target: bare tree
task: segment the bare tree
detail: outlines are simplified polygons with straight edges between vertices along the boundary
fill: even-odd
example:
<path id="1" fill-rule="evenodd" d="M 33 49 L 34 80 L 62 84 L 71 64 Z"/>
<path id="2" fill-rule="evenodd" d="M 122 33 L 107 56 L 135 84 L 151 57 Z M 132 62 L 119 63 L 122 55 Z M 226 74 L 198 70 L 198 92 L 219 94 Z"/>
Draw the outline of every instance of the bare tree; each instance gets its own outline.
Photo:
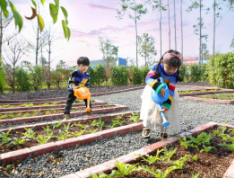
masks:
<path id="1" fill-rule="evenodd" d="M 12 69 L 12 84 L 10 85 L 12 88 L 14 93 L 15 91 L 15 74 L 16 66 L 19 61 L 28 51 L 28 43 L 24 40 L 18 36 L 15 36 L 10 42 L 8 46 L 7 44 L 5 48 L 4 46 L 4 53 L 3 58 L 5 62 L 9 61 L 11 63 L 9 64 L 11 71 Z"/>

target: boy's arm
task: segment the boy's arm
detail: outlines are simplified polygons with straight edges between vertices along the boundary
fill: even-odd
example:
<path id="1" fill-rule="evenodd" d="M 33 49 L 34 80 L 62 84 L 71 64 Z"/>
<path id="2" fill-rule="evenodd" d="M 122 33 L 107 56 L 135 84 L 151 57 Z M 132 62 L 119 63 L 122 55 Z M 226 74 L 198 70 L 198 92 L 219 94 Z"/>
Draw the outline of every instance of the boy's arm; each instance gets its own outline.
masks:
<path id="1" fill-rule="evenodd" d="M 153 67 L 147 75 L 145 81 L 147 84 L 155 90 L 156 90 L 157 94 L 161 89 L 161 87 L 162 89 L 164 85 L 160 82 L 157 81 L 158 76 L 155 74 L 155 69 L 156 71 L 157 64 L 153 66 Z"/>
<path id="2" fill-rule="evenodd" d="M 87 72 L 88 78 L 88 80 L 85 85 L 86 87 L 90 87 L 90 77 L 88 73 Z"/>
<path id="3" fill-rule="evenodd" d="M 73 75 L 74 71 L 70 76 L 68 82 L 68 86 L 66 87 L 70 90 L 73 90 L 73 86 L 74 88 L 76 86 Z"/>

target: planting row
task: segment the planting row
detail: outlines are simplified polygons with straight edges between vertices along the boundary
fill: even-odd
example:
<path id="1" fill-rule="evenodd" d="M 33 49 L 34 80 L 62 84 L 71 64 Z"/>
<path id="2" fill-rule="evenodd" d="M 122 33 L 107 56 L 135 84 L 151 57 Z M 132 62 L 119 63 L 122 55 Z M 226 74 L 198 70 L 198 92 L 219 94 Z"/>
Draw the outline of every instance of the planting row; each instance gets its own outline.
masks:
<path id="1" fill-rule="evenodd" d="M 86 169 L 76 173 L 65 176 L 62 178 L 74 178 L 78 177 L 85 178 L 89 177 L 94 178 L 134 177 L 136 178 L 143 177 L 171 178 L 176 177 L 192 178 L 205 177 L 219 178 L 221 177 L 230 178 L 234 176 L 234 163 L 234 152 L 234 127 L 228 128 L 222 125 L 218 126 L 215 124 L 208 124 L 182 134 L 177 137 L 173 137 L 135 151 L 125 156 L 120 157 L 97 166 Z M 213 125 L 213 129 L 209 129 L 212 127 Z M 125 164 L 130 163 L 132 164 Z"/>
<path id="2" fill-rule="evenodd" d="M 0 153 L 3 153 L 20 149 L 30 147 L 36 145 L 41 145 L 46 143 L 60 140 L 64 140 L 73 137 L 77 137 L 91 133 L 95 133 L 95 132 L 108 129 L 139 122 L 139 113 L 134 113 L 128 117 L 123 114 L 112 119 L 107 119 L 103 120 L 100 116 L 98 120 L 87 120 L 86 124 L 76 123 L 70 124 L 72 123 L 65 124 L 61 121 L 62 122 L 55 123 L 42 128 L 35 131 L 31 128 L 26 128 L 22 131 L 11 132 L 14 130 L 10 129 L 6 132 L 0 132 Z"/>

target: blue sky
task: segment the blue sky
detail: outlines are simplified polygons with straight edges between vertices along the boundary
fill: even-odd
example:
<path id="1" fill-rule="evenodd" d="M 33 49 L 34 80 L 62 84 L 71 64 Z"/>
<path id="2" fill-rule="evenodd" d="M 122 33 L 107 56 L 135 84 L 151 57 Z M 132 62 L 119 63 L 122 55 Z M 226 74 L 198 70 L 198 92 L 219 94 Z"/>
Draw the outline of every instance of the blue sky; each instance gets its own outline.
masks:
<path id="1" fill-rule="evenodd" d="M 60 10 L 59 20 L 54 27 L 59 38 L 54 45 L 54 53 L 52 53 L 52 57 L 54 60 L 52 64 L 53 68 L 57 64 L 59 60 L 63 60 L 70 66 L 76 65 L 76 59 L 80 56 L 87 56 L 91 60 L 100 59 L 102 58 L 102 54 L 99 48 L 98 36 L 109 37 L 113 45 L 119 46 L 119 56 L 124 58 L 129 57 L 135 59 L 135 30 L 134 21 L 126 16 L 121 20 L 116 19 L 116 9 L 120 9 L 119 0 L 60 0 L 60 4 L 67 9 L 69 16 L 68 18 L 71 31 L 71 38 L 69 42 L 64 39 L 61 24 L 62 14 Z M 199 52 L 199 38 L 194 34 L 193 25 L 198 23 L 197 19 L 199 16 L 199 11 L 198 9 L 191 12 L 186 12 L 187 9 L 191 2 L 192 1 L 184 0 L 183 5 L 183 20 L 184 42 L 184 57 L 197 57 Z M 216 31 L 216 52 L 225 53 L 232 50 L 229 46 L 234 35 L 234 22 L 234 12 L 229 10 L 226 4 L 223 3 L 223 9 L 220 13 L 223 18 L 222 19 Z M 144 33 L 148 33 L 155 38 L 156 43 L 155 44 L 158 54 L 155 58 L 157 61 L 159 58 L 160 49 L 159 42 L 159 15 L 157 11 L 152 11 L 151 7 L 147 6 L 148 10 L 147 14 L 142 16 L 141 20 L 138 21 L 138 35 L 142 35 Z M 202 33 L 209 35 L 207 44 L 210 52 L 212 54 L 213 33 L 213 10 L 207 14 L 203 11 L 204 24 L 205 28 Z M 168 20 L 167 11 L 162 13 L 162 38 L 163 38 L 162 53 L 169 49 L 168 34 Z M 24 16 L 31 16 L 31 11 L 30 7 L 32 5 L 30 0 L 13 0 L 18 11 Z M 177 47 L 177 50 L 181 50 L 180 0 L 176 0 Z M 20 34 L 31 41 L 35 41 L 33 34 L 32 22 L 27 21 L 24 17 L 24 28 Z M 170 0 L 171 26 L 171 39 L 172 48 L 175 48 L 174 31 L 174 13 L 173 0 Z M 28 56 L 24 56 L 21 61 L 25 59 L 35 64 L 35 54 L 31 52 Z M 46 0 L 44 7 L 43 13 L 48 15 L 48 5 L 53 0 Z M 12 33 L 15 29 L 13 21 L 8 28 L 5 34 Z M 213 0 L 205 0 L 205 7 L 212 7 Z M 46 24 L 50 24 L 51 16 L 45 16 Z M 139 56 L 139 62 L 142 66 L 144 59 Z M 43 55 L 47 58 L 48 54 L 44 51 Z M 167 4 L 167 0 L 162 0 L 163 4 Z M 35 18 L 34 23 L 37 22 Z M 136 1 L 141 2 L 141 0 Z"/>

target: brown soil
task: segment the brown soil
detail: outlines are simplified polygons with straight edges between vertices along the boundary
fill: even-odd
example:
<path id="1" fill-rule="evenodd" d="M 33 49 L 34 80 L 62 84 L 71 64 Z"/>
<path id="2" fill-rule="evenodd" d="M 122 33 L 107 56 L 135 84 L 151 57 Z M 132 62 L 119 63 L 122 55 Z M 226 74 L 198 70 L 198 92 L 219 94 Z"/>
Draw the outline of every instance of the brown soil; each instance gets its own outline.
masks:
<path id="1" fill-rule="evenodd" d="M 234 94 L 215 94 L 211 95 L 199 96 L 199 98 L 215 99 L 224 100 L 234 100 Z"/>
<path id="2" fill-rule="evenodd" d="M 34 146 L 39 144 L 36 140 L 32 139 L 28 139 L 21 145 L 15 146 L 17 145 L 10 144 L 12 145 L 5 144 L 2 146 L 0 146 L 0 154 L 5 153 L 7 152 L 21 149 Z M 105 119 L 104 122 L 105 124 L 102 129 L 99 127 L 95 127 L 91 125 L 92 121 L 89 121 L 85 124 L 81 124 L 87 128 L 86 130 L 82 135 L 90 134 L 89 129 L 94 130 L 100 131 L 103 130 L 108 130 L 112 124 L 112 119 Z M 64 128 L 63 124 L 58 128 L 53 128 L 51 125 L 50 128 L 53 133 L 53 136 L 60 136 L 59 132 L 61 131 L 64 132 Z M 73 133 L 79 132 L 82 130 L 80 126 L 71 126 L 74 124 L 70 124 L 69 132 L 75 132 Z M 16 137 L 22 139 L 24 131 L 21 132 L 13 133 L 8 134 L 10 138 Z M 121 120 L 121 121 L 125 121 L 122 126 L 134 123 L 133 121 L 130 121 L 129 117 L 125 117 L 123 116 Z M 44 129 L 40 129 L 40 130 L 35 131 L 36 133 L 34 136 L 35 139 L 38 135 L 47 135 L 46 131 Z M 47 143 L 57 141 L 59 140 L 56 138 L 51 138 Z M 74 137 L 76 136 L 72 136 L 70 138 Z"/>
<path id="3" fill-rule="evenodd" d="M 179 170 L 175 170 L 169 173 L 166 178 L 191 178 L 193 174 L 199 173 L 199 178 L 222 178 L 227 169 L 230 165 L 234 158 L 234 152 L 230 151 L 224 146 L 219 146 L 218 144 L 225 142 L 230 145 L 230 142 L 226 141 L 222 141 L 221 137 L 214 136 L 210 141 L 210 146 L 215 146 L 218 150 L 212 149 L 209 153 L 205 152 L 201 153 L 194 148 L 189 147 L 187 150 L 182 146 L 178 143 L 166 147 L 170 150 L 177 148 L 176 152 L 170 160 L 177 160 L 186 155 L 191 155 L 193 156 L 197 154 L 198 158 L 198 162 L 194 161 L 190 158 L 184 163 L 183 169 Z M 174 166 L 172 164 L 158 161 L 151 165 L 144 161 L 140 161 L 132 163 L 134 164 L 139 163 L 138 167 L 139 166 L 148 167 L 156 172 L 157 168 L 164 172 L 168 167 Z M 136 171 L 131 173 L 128 177 L 135 178 L 154 178 L 153 174 L 151 174 L 145 171 L 139 170 L 141 171 Z M 229 132 L 224 133 L 229 135 L 234 137 L 234 134 Z M 199 151 L 204 147 L 199 146 Z M 213 131 L 209 131 L 206 133 L 213 133 Z M 152 154 L 156 156 L 156 153 Z"/>
<path id="4" fill-rule="evenodd" d="M 0 120 L 5 119 L 10 119 L 24 117 L 39 116 L 43 115 L 47 115 L 63 113 L 64 111 L 64 109 L 43 109 L 43 111 L 39 110 L 29 111 L 12 111 L 11 113 L 7 114 L 7 116 L 2 114 L 0 117 Z M 94 109 L 99 109 L 115 107 L 114 105 L 106 105 L 102 106 L 97 106 L 92 107 L 92 111 Z M 73 106 L 72 111 L 85 111 L 86 109 L 86 107 L 74 107 Z"/>
<path id="5" fill-rule="evenodd" d="M 49 91 L 45 90 L 33 92 L 22 92 L 6 94 L 0 94 L 0 100 L 23 100 L 40 99 L 44 99 L 62 97 L 66 97 L 68 96 L 68 92 L 67 89 L 59 89 L 61 90 L 57 90 Z M 122 90 L 136 87 L 143 86 L 145 85 L 128 85 L 126 86 L 109 86 L 91 87 L 90 90 L 91 94 L 98 93 L 106 93 L 108 92 Z"/>
<path id="6" fill-rule="evenodd" d="M 186 85 L 199 86 L 206 86 L 211 87 L 210 83 L 206 82 L 179 82 L 178 85 Z"/>

